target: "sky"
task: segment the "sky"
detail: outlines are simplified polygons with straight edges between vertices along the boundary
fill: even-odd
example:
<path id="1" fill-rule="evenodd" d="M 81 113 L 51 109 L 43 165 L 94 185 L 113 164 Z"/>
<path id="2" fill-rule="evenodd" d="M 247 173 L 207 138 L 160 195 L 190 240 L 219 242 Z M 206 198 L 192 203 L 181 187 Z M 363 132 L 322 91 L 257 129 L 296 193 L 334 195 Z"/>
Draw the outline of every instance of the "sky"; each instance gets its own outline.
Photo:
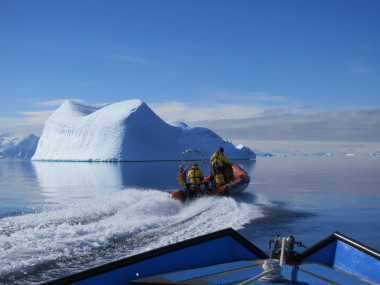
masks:
<path id="1" fill-rule="evenodd" d="M 133 1 L 67 0 L 63 1 L 39 0 L 0 0 L 0 133 L 34 133 L 41 136 L 45 120 L 64 100 L 73 99 L 88 104 L 112 103 L 132 99 L 139 99 L 145 102 L 164 120 L 184 120 L 188 125 L 209 127 L 225 139 L 267 152 L 331 152 L 348 151 L 368 153 L 380 150 L 380 27 L 380 0 L 212 0 L 137 0 Z"/>

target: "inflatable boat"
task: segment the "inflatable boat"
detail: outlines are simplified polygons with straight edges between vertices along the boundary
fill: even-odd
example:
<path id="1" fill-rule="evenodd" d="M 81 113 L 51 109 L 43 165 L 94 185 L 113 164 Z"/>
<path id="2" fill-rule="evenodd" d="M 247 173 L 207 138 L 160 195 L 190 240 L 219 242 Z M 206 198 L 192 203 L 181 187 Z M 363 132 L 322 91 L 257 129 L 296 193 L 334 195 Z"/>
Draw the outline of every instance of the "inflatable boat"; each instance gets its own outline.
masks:
<path id="1" fill-rule="evenodd" d="M 250 181 L 249 175 L 240 167 L 234 163 L 230 163 L 229 167 L 223 170 L 224 174 L 211 165 L 209 161 L 204 160 L 201 152 L 194 150 L 187 150 L 181 154 L 181 158 L 182 164 L 179 166 L 178 181 L 182 188 L 170 193 L 170 197 L 185 202 L 197 198 L 214 195 L 217 196 L 227 196 L 239 194 L 246 189 Z M 194 185 L 191 183 L 186 183 L 186 172 L 193 164 L 197 164 L 205 165 L 210 171 L 210 175 L 205 177 L 200 185 Z M 185 155 L 193 155 L 191 160 L 185 160 Z M 194 160 L 194 154 L 199 157 Z M 224 177 L 229 177 L 228 182 Z"/>
<path id="2" fill-rule="evenodd" d="M 220 196 L 225 196 L 236 195 L 240 193 L 246 189 L 250 181 L 249 175 L 240 167 L 234 163 L 231 163 L 233 177 L 230 182 L 221 185 L 216 183 L 212 175 L 205 177 L 202 183 L 198 189 L 190 183 L 186 183 L 182 188 L 177 190 L 170 193 L 170 197 L 184 202 L 195 198 L 199 198 L 205 196 L 209 196 L 213 195 Z"/>
<path id="3" fill-rule="evenodd" d="M 305 246 L 300 242 L 296 241 L 293 236 L 285 237 L 276 236 L 274 240 L 269 241 L 269 245 L 273 245 L 273 249 L 270 255 L 264 252 L 231 228 L 200 236 L 156 249 L 68 276 L 45 283 L 50 285 L 69 284 L 93 285 L 100 284 L 127 284 L 131 285 L 168 284 L 206 284 L 213 285 L 276 284 L 298 285 L 321 284 L 353 284 L 358 285 L 373 284 L 380 284 L 380 253 L 338 232 L 334 233 L 313 246 L 299 253 L 295 250 Z"/>

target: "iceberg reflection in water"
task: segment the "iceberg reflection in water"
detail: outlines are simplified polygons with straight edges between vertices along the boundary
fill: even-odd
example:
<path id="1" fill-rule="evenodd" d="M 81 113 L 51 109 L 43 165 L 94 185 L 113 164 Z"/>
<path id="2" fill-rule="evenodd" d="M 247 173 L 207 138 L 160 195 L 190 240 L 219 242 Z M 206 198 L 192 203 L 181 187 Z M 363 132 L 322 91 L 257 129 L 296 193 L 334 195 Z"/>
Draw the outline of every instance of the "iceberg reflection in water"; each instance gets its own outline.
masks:
<path id="1" fill-rule="evenodd" d="M 109 163 L 69 162 L 47 162 L 31 161 L 32 165 L 35 171 L 40 187 L 51 202 L 58 202 L 65 198 L 87 198 L 114 191 L 118 191 L 127 188 L 157 189 L 164 190 L 177 187 L 176 182 L 177 162 L 167 162 Z"/>
<path id="2" fill-rule="evenodd" d="M 51 202 L 57 202 L 65 198 L 86 198 L 95 196 L 113 191 L 118 191 L 127 188 L 150 189 L 156 189 L 168 192 L 174 189 L 179 188 L 176 176 L 178 169 L 179 162 L 175 161 L 149 162 L 112 162 L 108 163 L 102 162 L 54 162 L 32 161 L 32 165 L 37 177 L 38 181 L 40 187 Z M 242 161 L 244 168 L 250 171 L 255 162 L 253 161 Z M 207 174 L 207 169 L 202 170 Z"/>

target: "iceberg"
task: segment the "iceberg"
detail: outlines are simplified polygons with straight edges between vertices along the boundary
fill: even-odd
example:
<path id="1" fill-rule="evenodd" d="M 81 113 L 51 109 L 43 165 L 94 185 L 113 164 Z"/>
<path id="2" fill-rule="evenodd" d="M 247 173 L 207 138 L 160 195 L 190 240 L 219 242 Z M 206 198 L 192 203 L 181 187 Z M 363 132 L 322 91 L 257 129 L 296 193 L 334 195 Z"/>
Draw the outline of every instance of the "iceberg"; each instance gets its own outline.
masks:
<path id="1" fill-rule="evenodd" d="M 255 155 L 253 151 L 246 147 L 240 145 L 236 147 L 232 143 L 221 138 L 209 129 L 200 127 L 190 128 L 185 123 L 176 121 L 167 123 L 154 113 L 147 104 L 140 100 L 134 99 L 111 104 L 93 105 L 87 105 L 71 100 L 66 101 L 46 120 L 43 132 L 32 160 L 63 161 L 141 161 L 178 160 L 182 152 L 188 149 L 196 149 L 204 154 L 206 159 L 221 146 L 223 146 L 227 157 L 233 159 L 254 159 Z"/>

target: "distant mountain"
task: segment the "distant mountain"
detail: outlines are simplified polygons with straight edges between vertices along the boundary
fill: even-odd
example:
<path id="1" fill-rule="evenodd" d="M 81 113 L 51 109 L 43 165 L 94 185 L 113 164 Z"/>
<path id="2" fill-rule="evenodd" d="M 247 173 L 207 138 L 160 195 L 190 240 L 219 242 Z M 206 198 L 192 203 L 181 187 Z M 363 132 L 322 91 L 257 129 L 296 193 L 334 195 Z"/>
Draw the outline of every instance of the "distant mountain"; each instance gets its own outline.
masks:
<path id="1" fill-rule="evenodd" d="M 6 134 L 0 134 L 0 151 L 2 151 L 13 146 L 17 144 L 21 141 L 22 138 L 18 136 L 13 136 L 8 133 L 4 133 Z"/>
<path id="2" fill-rule="evenodd" d="M 18 136 L 14 137 L 9 134 L 0 134 L 0 157 L 11 158 L 30 159 L 34 155 L 39 139 L 39 137 L 33 134 L 29 135 L 28 137 L 24 138 Z"/>
<path id="3" fill-rule="evenodd" d="M 267 152 L 263 152 L 257 149 L 253 149 L 254 153 L 255 151 L 256 156 L 261 157 L 273 157 L 273 154 Z"/>

